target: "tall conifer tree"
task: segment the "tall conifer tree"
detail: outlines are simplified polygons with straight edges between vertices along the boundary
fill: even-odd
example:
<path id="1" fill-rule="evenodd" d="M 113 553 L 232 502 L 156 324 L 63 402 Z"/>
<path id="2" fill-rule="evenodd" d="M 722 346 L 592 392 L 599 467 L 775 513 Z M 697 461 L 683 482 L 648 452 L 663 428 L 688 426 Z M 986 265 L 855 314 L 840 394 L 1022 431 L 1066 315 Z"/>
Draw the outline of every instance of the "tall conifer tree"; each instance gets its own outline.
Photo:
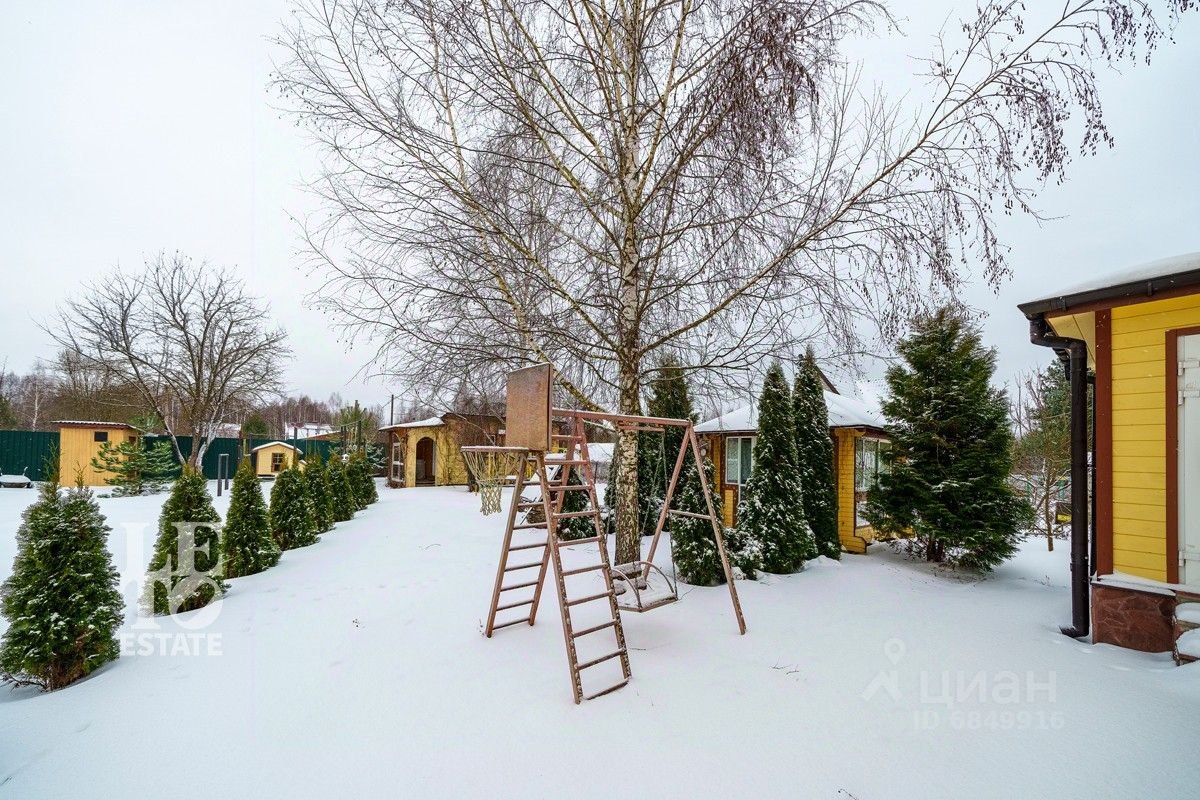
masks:
<path id="1" fill-rule="evenodd" d="M 758 432 L 754 448 L 754 467 L 744 489 L 738 517 L 740 531 L 761 554 L 761 568 L 767 572 L 785 574 L 802 570 L 805 561 L 817 555 L 816 547 L 804 515 L 802 486 L 797 466 L 794 415 L 789 388 L 780 364 L 776 360 L 767 370 L 758 409 Z"/>
<path id="2" fill-rule="evenodd" d="M 797 456 L 805 516 L 820 554 L 835 559 L 840 558 L 841 546 L 837 529 L 837 506 L 833 456 L 833 445 L 828 426 L 828 414 L 822 377 L 810 348 L 797 369 L 794 382 L 793 403 L 796 431 Z"/>
<path id="3" fill-rule="evenodd" d="M 885 467 L 867 502 L 866 518 L 881 531 L 898 535 L 912 531 L 926 559 L 937 562 L 948 560 L 973 569 L 990 570 L 1014 553 L 1023 528 L 1033 519 L 1030 507 L 1009 484 L 1013 444 L 1006 393 L 992 386 L 996 353 L 982 344 L 979 329 L 954 310 L 942 309 L 915 322 L 911 333 L 897 346 L 903 363 L 887 370 L 890 395 L 882 405 L 892 433 L 892 447 L 885 452 Z"/>

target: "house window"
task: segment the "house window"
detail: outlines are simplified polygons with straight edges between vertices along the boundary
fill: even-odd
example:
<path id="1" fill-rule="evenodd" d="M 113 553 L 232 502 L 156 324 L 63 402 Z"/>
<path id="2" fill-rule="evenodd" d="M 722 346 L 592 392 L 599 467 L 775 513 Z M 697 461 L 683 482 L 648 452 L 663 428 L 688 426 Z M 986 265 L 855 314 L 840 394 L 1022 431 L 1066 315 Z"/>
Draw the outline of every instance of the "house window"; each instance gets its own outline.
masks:
<path id="1" fill-rule="evenodd" d="M 744 485 L 749 479 L 753 466 L 753 449 L 756 437 L 750 436 L 735 436 L 725 438 L 725 484 Z"/>
<path id="2" fill-rule="evenodd" d="M 271 454 L 271 471 L 274 473 L 283 471 L 284 467 L 284 454 L 277 452 Z"/>
<path id="3" fill-rule="evenodd" d="M 94 437 L 94 442 L 100 443 L 103 442 L 107 442 L 109 437 L 107 431 L 95 431 L 93 435 Z"/>
<path id="4" fill-rule="evenodd" d="M 867 494 L 876 483 L 880 474 L 886 474 L 889 470 L 882 456 L 890 447 L 890 443 L 884 440 L 865 437 L 860 437 L 855 440 L 855 523 L 858 528 L 869 524 L 863 517 L 862 512 L 865 505 Z"/>

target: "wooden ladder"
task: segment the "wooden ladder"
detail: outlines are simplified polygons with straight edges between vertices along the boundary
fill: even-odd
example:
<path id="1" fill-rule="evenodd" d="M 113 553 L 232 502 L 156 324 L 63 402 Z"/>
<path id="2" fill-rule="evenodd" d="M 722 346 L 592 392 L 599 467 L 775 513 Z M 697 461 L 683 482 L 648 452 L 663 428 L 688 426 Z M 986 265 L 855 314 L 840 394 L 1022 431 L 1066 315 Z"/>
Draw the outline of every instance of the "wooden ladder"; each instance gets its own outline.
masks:
<path id="1" fill-rule="evenodd" d="M 593 467 L 588 457 L 586 438 L 581 434 L 555 435 L 554 439 L 566 444 L 561 458 L 547 460 L 543 452 L 530 452 L 516 478 L 485 634 L 490 637 L 495 630 L 522 623 L 534 625 L 548 566 L 553 564 L 574 699 L 576 703 L 601 696 L 625 686 L 631 676 L 628 654 L 612 579 L 612 572 L 597 494 Z M 618 657 L 624 679 L 601 690 L 585 695 L 583 689 L 583 672 Z M 609 629 L 613 630 L 616 649 L 605 655 L 580 662 L 576 642 L 580 638 Z M 605 621 L 576 631 L 572 616 L 572 608 L 601 601 L 607 601 L 609 615 Z M 577 597 L 568 597 L 566 577 L 600 571 L 605 591 Z M 561 520 L 575 517 L 592 519 L 594 535 L 587 538 L 559 542 L 558 531 Z M 562 561 L 561 546 L 594 545 L 598 562 L 565 570 Z M 590 507 L 587 511 L 563 512 L 565 497 L 569 491 L 587 491 Z M 540 484 L 540 501 L 525 501 L 521 495 L 530 468 Z M 514 544 L 514 532 L 535 529 L 546 530 L 545 539 Z M 529 510 L 541 504 L 543 522 L 518 523 L 519 512 Z M 528 606 L 527 615 L 497 623 L 498 612 Z M 508 593 L 532 587 L 532 595 L 523 600 L 509 599 Z M 581 484 L 569 485 L 570 470 L 576 467 L 583 473 Z M 529 571 L 537 567 L 537 578 L 531 580 L 514 574 Z M 529 557 L 539 550 L 541 559 L 534 561 Z M 558 474 L 552 477 L 549 470 L 558 466 Z"/>

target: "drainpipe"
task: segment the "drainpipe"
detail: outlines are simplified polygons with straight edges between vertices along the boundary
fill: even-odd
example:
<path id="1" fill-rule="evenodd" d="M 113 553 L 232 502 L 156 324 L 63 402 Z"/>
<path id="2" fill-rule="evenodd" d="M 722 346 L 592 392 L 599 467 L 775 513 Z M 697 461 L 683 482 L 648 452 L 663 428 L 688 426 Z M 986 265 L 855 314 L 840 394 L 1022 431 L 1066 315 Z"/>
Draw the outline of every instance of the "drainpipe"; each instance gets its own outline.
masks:
<path id="1" fill-rule="evenodd" d="M 1059 628 L 1063 634 L 1075 638 L 1087 636 L 1090 629 L 1089 584 L 1089 508 L 1088 421 L 1087 406 L 1088 388 L 1087 349 L 1085 340 L 1056 336 L 1043 315 L 1030 320 L 1030 341 L 1035 345 L 1053 348 L 1057 353 L 1067 353 L 1070 388 L 1071 422 L 1071 572 L 1072 626 Z"/>

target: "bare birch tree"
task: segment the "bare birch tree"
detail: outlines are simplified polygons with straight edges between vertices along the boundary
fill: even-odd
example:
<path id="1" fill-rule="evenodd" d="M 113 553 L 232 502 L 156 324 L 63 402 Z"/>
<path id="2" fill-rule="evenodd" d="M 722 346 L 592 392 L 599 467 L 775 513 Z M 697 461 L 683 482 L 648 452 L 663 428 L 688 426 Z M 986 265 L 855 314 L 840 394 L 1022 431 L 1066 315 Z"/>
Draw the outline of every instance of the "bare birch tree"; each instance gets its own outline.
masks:
<path id="1" fill-rule="evenodd" d="M 234 410 L 277 393 L 281 386 L 283 361 L 289 354 L 282 329 L 269 327 L 266 305 L 246 293 L 243 283 L 227 272 L 178 254 L 158 255 L 137 275 L 117 271 L 85 287 L 79 295 L 65 302 L 49 332 L 64 352 L 61 362 L 73 365 L 76 372 L 102 376 L 105 382 L 134 388 L 143 404 L 162 421 L 179 462 L 198 466 L 217 427 Z M 192 436 L 191 453 L 185 458 L 177 437 Z"/>
<path id="2" fill-rule="evenodd" d="M 275 85 L 320 144 L 327 170 L 316 187 L 329 213 L 305 226 L 313 257 L 328 276 L 323 300 L 352 331 L 375 340 L 380 369 L 418 383 L 464 373 L 495 374 L 542 359 L 559 366 L 561 388 L 575 403 L 637 413 L 650 366 L 669 353 L 696 379 L 754 368 L 768 355 L 818 332 L 852 349 L 867 329 L 886 337 L 933 296 L 950 295 L 974 271 L 994 285 L 1007 273 L 995 217 L 1016 210 L 1029 213 L 1038 187 L 1062 178 L 1071 156 L 1108 143 L 1093 65 L 1146 58 L 1192 0 L 1070 0 L 1035 15 L 1018 2 L 985 2 L 924 61 L 932 95 L 914 116 L 879 90 L 862 90 L 842 51 L 849 37 L 894 29 L 886 0 L 304 0 L 280 43 L 286 54 Z M 619 448 L 618 559 L 637 557 L 636 440 L 626 433 Z"/>

